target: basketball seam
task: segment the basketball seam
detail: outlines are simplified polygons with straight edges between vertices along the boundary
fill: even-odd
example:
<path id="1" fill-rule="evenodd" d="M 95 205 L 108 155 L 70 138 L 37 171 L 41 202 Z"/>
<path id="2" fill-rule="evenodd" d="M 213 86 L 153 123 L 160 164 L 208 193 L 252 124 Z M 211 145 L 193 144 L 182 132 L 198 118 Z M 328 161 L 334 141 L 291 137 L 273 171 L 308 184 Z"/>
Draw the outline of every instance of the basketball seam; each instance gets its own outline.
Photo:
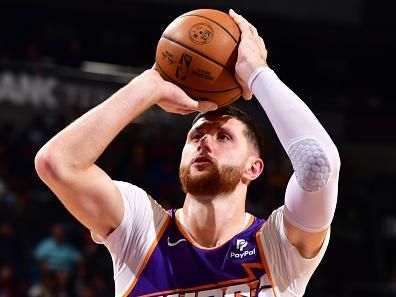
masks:
<path id="1" fill-rule="evenodd" d="M 239 86 L 237 86 L 233 88 L 221 90 L 212 90 L 214 91 L 202 90 L 193 88 L 185 86 L 185 85 L 178 82 L 174 80 L 165 73 L 162 69 L 158 63 L 156 63 L 156 65 L 159 69 L 163 75 L 165 75 L 168 80 L 175 84 L 184 88 L 189 89 L 195 91 L 207 93 L 218 93 L 232 91 L 239 88 Z"/>
<path id="2" fill-rule="evenodd" d="M 179 45 L 186 48 L 191 51 L 201 56 L 218 65 L 222 67 L 232 73 L 234 73 L 234 71 L 230 69 L 226 66 L 204 54 L 182 43 L 173 39 L 168 36 L 164 34 L 161 37 Z"/>
<path id="3" fill-rule="evenodd" d="M 179 16 L 181 17 L 194 16 L 203 18 L 211 21 L 216 24 L 229 34 L 233 40 L 234 40 L 236 44 L 238 44 L 238 40 L 227 30 L 224 26 L 217 22 L 212 19 L 205 16 L 194 14 L 190 14 L 186 15 Z"/>

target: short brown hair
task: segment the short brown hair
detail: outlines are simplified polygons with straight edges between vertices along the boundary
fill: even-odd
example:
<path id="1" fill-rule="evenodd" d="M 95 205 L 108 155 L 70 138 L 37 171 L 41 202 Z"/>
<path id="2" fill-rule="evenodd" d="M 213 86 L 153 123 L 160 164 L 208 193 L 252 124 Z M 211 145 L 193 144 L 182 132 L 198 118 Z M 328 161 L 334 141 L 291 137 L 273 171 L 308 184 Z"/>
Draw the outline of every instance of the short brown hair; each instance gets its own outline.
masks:
<path id="1" fill-rule="evenodd" d="M 192 126 L 201 118 L 208 116 L 224 116 L 222 115 L 230 116 L 240 121 L 245 125 L 246 129 L 244 130 L 244 134 L 251 143 L 253 143 L 254 147 L 258 150 L 260 158 L 263 158 L 264 152 L 264 147 L 263 138 L 257 126 L 249 115 L 240 109 L 230 105 L 228 105 L 210 112 L 200 113 L 193 119 Z"/>

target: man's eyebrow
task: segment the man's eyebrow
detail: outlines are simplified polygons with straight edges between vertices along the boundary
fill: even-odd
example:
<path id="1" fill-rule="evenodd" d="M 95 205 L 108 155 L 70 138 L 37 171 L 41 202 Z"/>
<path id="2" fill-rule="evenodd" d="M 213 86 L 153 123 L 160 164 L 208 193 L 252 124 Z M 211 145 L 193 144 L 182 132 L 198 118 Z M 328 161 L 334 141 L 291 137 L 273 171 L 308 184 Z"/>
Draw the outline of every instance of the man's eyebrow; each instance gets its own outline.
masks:
<path id="1" fill-rule="evenodd" d="M 191 135 L 198 132 L 199 133 L 200 133 L 199 128 L 198 126 L 198 128 L 196 127 L 192 128 L 187 134 L 187 138 L 191 137 Z"/>
<path id="2" fill-rule="evenodd" d="M 208 127 L 209 126 L 213 126 L 213 124 L 206 123 L 203 124 L 198 126 L 191 129 L 187 134 L 188 135 L 190 135 L 197 132 L 200 133 L 202 133 L 202 130 Z M 234 134 L 231 129 L 230 129 L 226 127 L 216 126 L 218 127 L 213 127 L 218 131 L 223 132 L 231 135 L 235 135 Z"/>
<path id="3" fill-rule="evenodd" d="M 193 132 L 197 132 L 195 131 L 201 132 L 202 128 L 203 129 L 209 125 L 211 125 L 211 123 L 210 123 L 205 122 L 201 124 L 192 128 L 189 132 L 188 134 L 192 133 Z"/>
<path id="4" fill-rule="evenodd" d="M 188 132 L 188 134 L 191 134 L 192 133 L 200 130 L 197 129 L 197 127 L 191 128 L 191 130 Z M 198 128 L 199 128 L 199 127 Z"/>
<path id="5" fill-rule="evenodd" d="M 231 129 L 224 127 L 217 127 L 217 130 L 231 134 L 233 134 L 231 130 Z"/>

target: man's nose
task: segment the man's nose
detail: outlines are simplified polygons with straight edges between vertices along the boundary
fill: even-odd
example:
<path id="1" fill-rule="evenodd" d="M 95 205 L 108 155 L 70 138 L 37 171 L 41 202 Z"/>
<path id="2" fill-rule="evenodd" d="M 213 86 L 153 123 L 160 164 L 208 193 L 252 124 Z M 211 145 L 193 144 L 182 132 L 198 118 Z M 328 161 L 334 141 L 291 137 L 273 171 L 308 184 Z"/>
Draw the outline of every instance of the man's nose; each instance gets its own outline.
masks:
<path id="1" fill-rule="evenodd" d="M 199 144 L 197 150 L 199 151 L 204 150 L 210 152 L 211 152 L 210 137 L 206 134 L 204 135 L 203 135 L 199 141 Z"/>

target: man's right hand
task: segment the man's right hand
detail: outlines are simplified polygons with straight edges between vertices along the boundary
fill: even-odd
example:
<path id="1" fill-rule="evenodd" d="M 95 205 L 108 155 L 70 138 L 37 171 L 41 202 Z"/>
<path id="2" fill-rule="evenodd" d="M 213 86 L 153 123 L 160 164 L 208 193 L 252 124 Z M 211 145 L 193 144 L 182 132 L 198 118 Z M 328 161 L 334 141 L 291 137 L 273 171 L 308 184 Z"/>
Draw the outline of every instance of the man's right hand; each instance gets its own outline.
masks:
<path id="1" fill-rule="evenodd" d="M 215 103 L 208 101 L 200 101 L 194 100 L 185 93 L 181 88 L 170 82 L 164 80 L 156 70 L 152 69 L 146 71 L 134 79 L 131 83 L 135 84 L 144 85 L 151 84 L 153 88 L 148 88 L 152 93 L 147 95 L 154 101 L 152 103 L 158 105 L 167 112 L 181 114 L 188 114 L 196 111 L 201 112 L 205 112 L 217 109 L 217 105 Z"/>

